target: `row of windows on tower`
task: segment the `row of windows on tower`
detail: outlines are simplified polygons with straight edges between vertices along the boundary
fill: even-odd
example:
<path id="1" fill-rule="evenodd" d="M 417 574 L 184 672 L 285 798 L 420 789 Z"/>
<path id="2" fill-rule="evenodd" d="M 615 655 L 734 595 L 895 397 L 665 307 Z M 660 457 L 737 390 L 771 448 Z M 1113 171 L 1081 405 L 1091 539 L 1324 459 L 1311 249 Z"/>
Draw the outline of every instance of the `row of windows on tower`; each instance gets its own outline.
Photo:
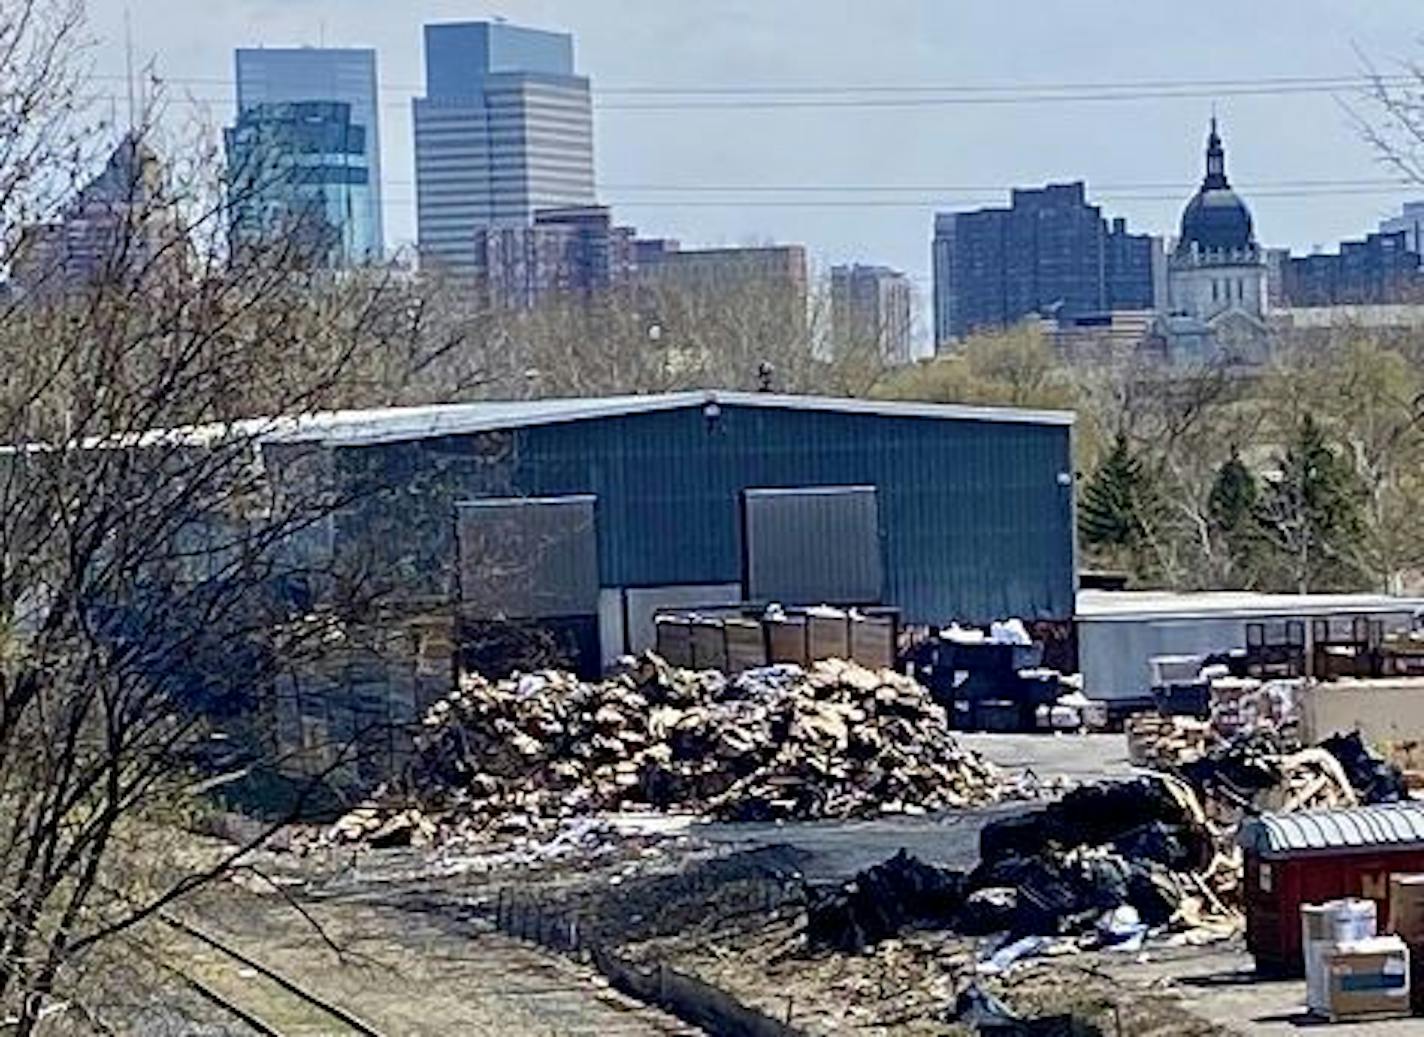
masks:
<path id="1" fill-rule="evenodd" d="M 1213 302 L 1230 302 L 1233 298 L 1233 282 L 1229 280 L 1213 280 L 1211 286 Z M 1234 284 L 1235 292 L 1234 296 L 1235 300 L 1244 302 L 1244 282 L 1237 280 Z"/>

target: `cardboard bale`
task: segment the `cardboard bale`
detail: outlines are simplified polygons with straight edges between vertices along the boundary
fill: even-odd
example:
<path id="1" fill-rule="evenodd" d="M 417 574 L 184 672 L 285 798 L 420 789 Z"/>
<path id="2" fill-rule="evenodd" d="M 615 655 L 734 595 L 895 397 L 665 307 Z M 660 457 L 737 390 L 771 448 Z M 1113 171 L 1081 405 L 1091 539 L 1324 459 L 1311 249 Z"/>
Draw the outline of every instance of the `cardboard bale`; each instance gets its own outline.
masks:
<path id="1" fill-rule="evenodd" d="M 1396 936 L 1391 935 L 1337 944 L 1325 957 L 1325 1016 L 1335 1022 L 1362 1019 L 1407 1016 L 1410 1012 L 1410 957 L 1408 947 Z"/>
<path id="2" fill-rule="evenodd" d="M 692 630 L 690 621 L 680 617 L 658 616 L 655 622 L 656 634 L 656 652 L 671 665 L 679 667 L 692 667 Z"/>
<path id="3" fill-rule="evenodd" d="M 765 631 L 759 621 L 744 619 L 726 619 L 724 624 L 727 664 L 727 673 L 739 673 L 745 670 L 761 668 L 767 665 L 768 659 Z"/>
<path id="4" fill-rule="evenodd" d="M 724 625 L 720 620 L 694 620 L 691 629 L 692 661 L 693 668 L 725 672 L 727 668 L 727 646 Z"/>
<path id="5" fill-rule="evenodd" d="M 805 666 L 809 661 L 807 646 L 807 625 L 805 619 L 798 617 L 790 617 L 783 619 L 770 619 L 766 621 L 767 642 L 771 663 L 787 663 Z"/>
<path id="6" fill-rule="evenodd" d="M 888 618 L 857 618 L 850 623 L 850 658 L 859 664 L 871 669 L 894 669 L 896 661 L 896 652 L 894 622 Z"/>
<path id="7" fill-rule="evenodd" d="M 811 662 L 829 659 L 844 659 L 850 656 L 849 617 L 845 614 L 828 610 L 824 612 L 809 612 L 807 622 L 808 650 Z"/>

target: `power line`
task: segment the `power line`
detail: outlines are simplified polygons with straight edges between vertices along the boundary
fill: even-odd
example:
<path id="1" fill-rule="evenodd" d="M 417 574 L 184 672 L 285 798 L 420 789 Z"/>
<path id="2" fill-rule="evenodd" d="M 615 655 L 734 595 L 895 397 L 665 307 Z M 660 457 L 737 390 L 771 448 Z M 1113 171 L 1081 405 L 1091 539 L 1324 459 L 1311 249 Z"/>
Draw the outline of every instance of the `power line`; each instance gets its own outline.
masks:
<path id="1" fill-rule="evenodd" d="M 833 198 L 815 199 L 800 198 L 774 199 L 729 196 L 717 199 L 697 198 L 693 199 L 671 198 L 664 199 L 612 198 L 606 203 L 617 209 L 641 208 L 714 209 L 736 208 L 755 209 L 864 209 L 950 210 L 992 207 L 992 200 L 984 198 L 953 198 L 934 196 L 918 199 Z M 1308 188 L 1249 191 L 1248 199 L 1319 198 L 1338 196 L 1396 195 L 1411 189 L 1424 191 L 1424 186 L 1399 182 L 1389 186 L 1370 186 L 1323 189 Z M 1135 202 L 1185 202 L 1194 184 L 1177 192 L 1137 193 L 1095 193 L 1095 200 L 1114 203 Z M 382 191 L 382 200 L 387 203 L 416 201 L 413 194 Z M 1008 188 L 998 190 L 998 197 L 1002 198 Z"/>
<path id="2" fill-rule="evenodd" d="M 1150 90 L 1263 88 L 1342 88 L 1356 86 L 1419 84 L 1421 78 L 1411 73 L 1373 75 L 1356 72 L 1332 75 L 1239 77 L 1218 79 L 1164 79 L 1051 83 L 1020 82 L 999 84 L 977 83 L 865 84 L 718 84 L 686 86 L 669 84 L 592 85 L 595 93 L 612 95 L 737 96 L 787 96 L 869 94 L 968 94 L 989 93 L 1008 94 L 1070 92 L 1138 92 Z M 172 76 L 155 74 L 155 78 L 164 83 L 236 87 L 232 76 Z M 416 93 L 425 89 L 424 84 L 386 83 L 377 86 L 377 93 Z M 110 73 L 87 76 L 94 81 L 126 82 L 128 77 Z"/>
<path id="3" fill-rule="evenodd" d="M 730 86 L 679 87 L 669 86 L 596 87 L 593 91 L 593 106 L 599 111 L 659 111 L 813 109 L 871 109 L 1129 102 L 1323 94 L 1420 85 L 1420 79 L 1411 75 L 1379 76 L 1356 75 L 1319 77 L 1273 77 L 1233 80 L 1162 80 L 1115 84 L 965 85 L 770 86 L 766 87 Z M 424 87 L 408 84 L 386 84 L 378 88 L 378 94 L 399 94 L 400 100 L 377 101 L 379 107 L 405 107 Z M 235 89 L 235 80 L 219 77 L 155 77 L 159 85 L 217 85 Z M 185 99 L 210 103 L 231 103 L 232 95 L 202 95 L 187 93 Z M 604 101 L 602 97 L 650 97 L 654 100 Z M 122 76 L 97 75 L 90 78 L 100 81 L 122 81 Z M 95 99 L 112 99 L 112 95 L 96 94 Z"/>
<path id="4" fill-rule="evenodd" d="M 882 184 L 782 184 L 660 184 L 638 183 L 616 183 L 599 183 L 600 190 L 640 193 L 721 193 L 744 192 L 755 194 L 805 193 L 900 193 L 904 192 L 989 194 L 1006 192 L 1009 188 L 1004 185 Z M 1244 192 L 1286 188 L 1313 188 L 1406 187 L 1409 182 L 1397 178 L 1310 179 L 1267 181 L 1238 181 L 1235 186 Z M 1191 190 L 1198 186 L 1197 180 L 1117 184 L 1109 183 L 1087 185 L 1093 193 L 1150 190 Z"/>
<path id="5" fill-rule="evenodd" d="M 1354 84 L 1173 89 L 1135 91 L 1065 92 L 1038 92 L 998 95 L 957 95 L 880 98 L 876 97 L 791 99 L 755 97 L 743 100 L 680 101 L 595 104 L 596 109 L 621 111 L 702 110 L 832 109 L 851 108 L 874 109 L 999 106 L 1042 104 L 1131 102 L 1301 95 L 1337 93 L 1343 90 L 1366 90 L 1374 84 L 1362 82 Z"/>

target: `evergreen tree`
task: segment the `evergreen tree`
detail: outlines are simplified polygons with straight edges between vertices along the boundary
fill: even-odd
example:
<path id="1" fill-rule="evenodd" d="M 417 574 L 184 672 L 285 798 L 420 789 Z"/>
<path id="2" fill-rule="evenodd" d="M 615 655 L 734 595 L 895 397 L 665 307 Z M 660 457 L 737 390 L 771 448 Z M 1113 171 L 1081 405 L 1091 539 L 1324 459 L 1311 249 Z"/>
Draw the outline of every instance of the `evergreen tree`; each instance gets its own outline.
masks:
<path id="1" fill-rule="evenodd" d="M 1279 462 L 1279 476 L 1269 484 L 1259 511 L 1259 524 L 1263 535 L 1274 547 L 1290 588 L 1302 593 L 1325 584 L 1348 589 L 1361 583 L 1358 560 L 1364 548 L 1364 524 L 1360 504 L 1361 486 L 1348 462 L 1335 452 L 1321 427 L 1308 414 L 1300 421 L 1294 439 Z"/>
<path id="2" fill-rule="evenodd" d="M 1142 544 L 1146 534 L 1145 511 L 1148 494 L 1148 482 L 1140 461 L 1132 455 L 1125 436 L 1119 434 L 1115 440 L 1112 450 L 1104 457 L 1086 485 L 1079 510 L 1080 535 L 1085 543 L 1095 547 L 1136 551 Z"/>
<path id="3" fill-rule="evenodd" d="M 1208 498 L 1208 513 L 1212 534 L 1221 545 L 1230 564 L 1231 575 L 1237 583 L 1249 583 L 1253 560 L 1259 549 L 1259 507 L 1260 493 L 1255 476 L 1242 460 L 1237 449 L 1233 446 L 1230 456 L 1216 471 Z"/>

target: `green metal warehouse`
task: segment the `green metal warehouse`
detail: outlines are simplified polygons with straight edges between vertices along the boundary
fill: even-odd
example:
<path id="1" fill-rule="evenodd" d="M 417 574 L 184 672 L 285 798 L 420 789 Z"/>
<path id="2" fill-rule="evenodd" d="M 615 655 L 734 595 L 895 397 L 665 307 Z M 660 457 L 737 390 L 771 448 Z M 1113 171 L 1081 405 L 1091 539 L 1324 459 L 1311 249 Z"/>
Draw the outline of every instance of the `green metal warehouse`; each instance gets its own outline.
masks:
<path id="1" fill-rule="evenodd" d="M 466 404 L 327 414 L 306 418 L 267 438 L 263 454 L 277 481 L 309 470 L 312 456 L 350 499 L 315 535 L 320 550 L 383 581 L 391 593 L 411 600 L 456 601 L 479 616 L 581 623 L 604 658 L 647 647 L 658 609 L 766 602 L 894 606 L 911 623 L 982 622 L 1012 616 L 1068 621 L 1072 617 L 1075 585 L 1070 413 L 711 391 L 659 395 Z"/>

